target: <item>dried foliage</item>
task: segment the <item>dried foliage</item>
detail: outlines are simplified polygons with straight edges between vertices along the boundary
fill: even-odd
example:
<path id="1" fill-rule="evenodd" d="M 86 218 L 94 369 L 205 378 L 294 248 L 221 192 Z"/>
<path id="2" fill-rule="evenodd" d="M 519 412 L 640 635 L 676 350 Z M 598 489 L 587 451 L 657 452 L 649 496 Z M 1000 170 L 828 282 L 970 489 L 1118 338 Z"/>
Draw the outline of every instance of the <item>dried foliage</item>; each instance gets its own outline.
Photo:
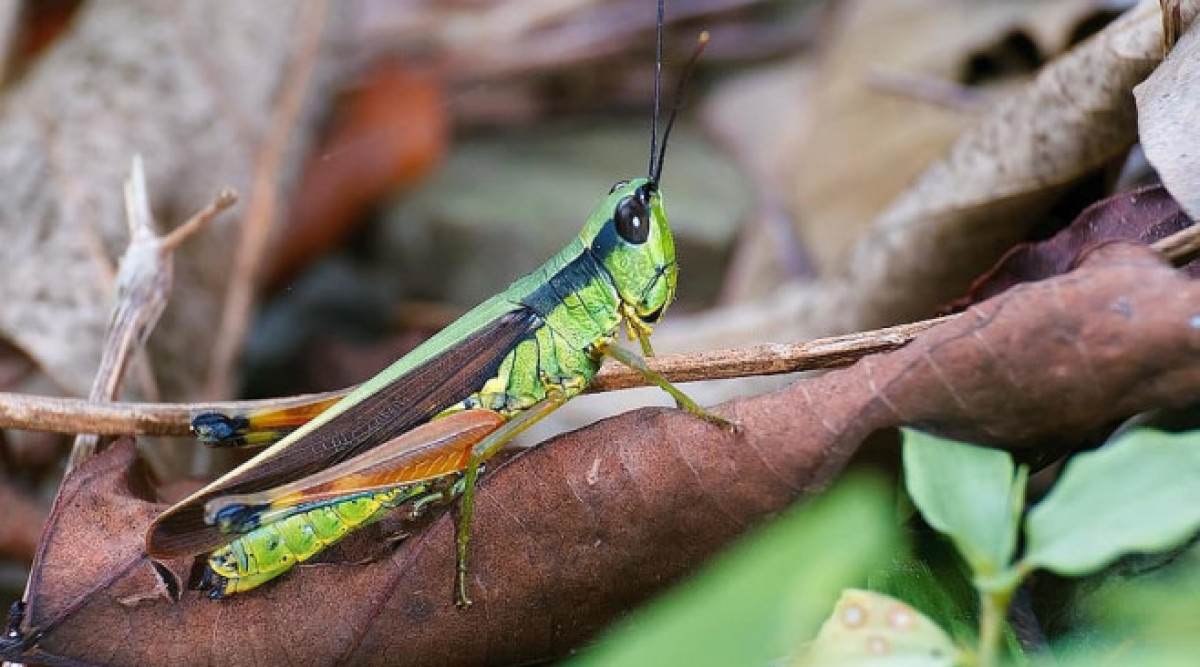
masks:
<path id="1" fill-rule="evenodd" d="M 1142 2 L 1091 39 L 1045 66 L 1029 86 L 991 107 L 975 125 L 958 137 L 947 155 L 927 169 L 916 182 L 873 220 L 869 231 L 845 265 L 845 276 L 782 289 L 760 302 L 742 304 L 663 326 L 661 347 L 668 351 L 711 349 L 731 340 L 750 342 L 801 339 L 835 332 L 867 329 L 923 317 L 960 294 L 1013 244 L 1022 240 L 1069 185 L 1123 157 L 1136 138 L 1136 113 L 1129 91 L 1153 70 L 1162 57 L 1162 24 L 1157 2 Z M 1190 26 L 1200 3 L 1183 2 L 1182 18 Z"/>
<path id="2" fill-rule="evenodd" d="M 251 650 L 262 661 L 327 660 L 377 664 L 466 664 L 522 662 L 560 656 L 667 582 L 674 581 L 744 530 L 795 500 L 827 487 L 871 431 L 903 423 L 1038 454 L 1075 442 L 1121 415 L 1186 403 L 1200 382 L 1200 336 L 1192 312 L 1200 287 L 1144 248 L 1112 243 L 1091 253 L 1080 268 L 1067 275 L 1011 290 L 918 337 L 910 346 L 794 385 L 782 392 L 725 405 L 721 411 L 740 420 L 746 433 L 735 437 L 674 411 L 641 410 L 560 438 L 503 467 L 482 485 L 472 576 L 478 605 L 463 613 L 451 604 L 453 565 L 452 521 L 447 514 L 374 562 L 305 567 L 257 594 L 218 603 L 186 590 L 177 603 L 170 596 L 189 575 L 190 563 L 170 562 L 172 577 L 156 570 L 142 553 L 142 529 L 163 506 L 142 499 L 129 442 L 92 460 L 68 483 L 36 576 L 29 625 L 45 631 L 32 658 L 149 664 L 204 664 L 238 662 Z M 257 624 L 230 620 L 270 617 L 272 631 L 265 634 Z"/>
<path id="3" fill-rule="evenodd" d="M 1084 256 L 1098 245 L 1111 240 L 1125 240 L 1151 244 L 1191 226 L 1193 221 L 1181 210 L 1179 203 L 1161 186 L 1149 186 L 1139 190 L 1117 194 L 1091 205 L 1067 227 L 1047 241 L 1020 244 L 1011 249 L 997 264 L 974 283 L 966 296 L 952 306 L 955 310 L 988 298 L 1019 284 L 1036 281 L 1067 272 Z M 1194 277 L 1198 269 L 1191 263 L 1186 271 Z"/>
<path id="4" fill-rule="evenodd" d="M 472 546 L 473 609 L 453 608 L 453 515 L 443 511 L 417 527 L 392 516 L 258 591 L 215 602 L 190 589 L 197 560 L 151 561 L 144 552 L 145 529 L 180 487 L 154 474 L 184 469 L 140 454 L 133 433 L 180 433 L 193 404 L 129 407 L 0 394 L 0 423 L 124 435 L 94 455 L 86 437 L 49 513 L 22 488 L 36 459 L 0 440 L 0 504 L 0 556 L 33 560 L 26 618 L 0 639 L 0 659 L 49 664 L 237 664 L 259 662 L 476 665 L 537 662 L 568 655 L 644 600 L 688 574 L 751 527 L 829 487 L 874 433 L 903 425 L 1013 451 L 1021 461 L 1046 462 L 1105 436 L 1117 421 L 1144 411 L 1185 406 L 1200 390 L 1200 333 L 1194 265 L 1177 271 L 1164 261 L 1197 254 L 1192 222 L 1200 203 L 1194 128 L 1198 0 L 1144 1 L 1082 43 L 1109 3 L 1081 0 L 976 3 L 970 0 L 838 3 L 833 12 L 784 16 L 775 31 L 751 10 L 762 0 L 718 0 L 681 7 L 675 20 L 704 17 L 734 34 L 713 58 L 750 60 L 828 33 L 817 60 L 805 54 L 736 80 L 710 97 L 707 122 L 749 174 L 752 208 L 719 309 L 668 320 L 654 340 L 660 351 L 742 349 L 660 359 L 660 369 L 679 381 L 838 367 L 716 408 L 743 426 L 733 435 L 671 409 L 641 409 L 570 432 L 492 468 L 482 483 Z M 229 184 L 242 192 L 247 206 L 183 246 L 174 266 L 177 286 L 143 365 L 124 381 L 138 395 L 228 394 L 260 281 L 282 286 L 311 260 L 349 236 L 388 192 L 409 187 L 438 165 L 453 121 L 486 125 L 538 120 L 555 107 L 536 91 L 578 87 L 619 107 L 648 93 L 651 69 L 617 68 L 615 59 L 651 34 L 643 2 L 562 1 L 455 4 L 362 0 L 332 12 L 323 0 L 165 4 L 144 0 L 96 0 L 56 27 L 44 54 L 0 44 L 20 67 L 0 112 L 1 248 L 0 335 L 27 356 L 0 350 L 0 380 L 6 390 L 42 371 L 64 392 L 114 400 L 126 363 L 101 363 L 119 256 L 129 244 L 125 219 L 181 221 Z M 1106 183 L 1139 137 L 1163 184 L 1073 203 L 1080 182 Z M 119 188 L 133 154 L 144 155 L 149 183 L 127 213 Z M 338 79 L 359 87 L 317 140 L 318 122 Z M 585 396 L 554 416 L 558 426 L 595 421 Z M 505 98 L 483 85 L 534 73 L 546 77 Z M 1027 242 L 1053 214 L 1076 222 L 1043 241 Z M 142 343 L 161 306 L 149 309 L 125 338 Z M 630 376 L 605 370 L 599 389 L 631 386 Z M 748 346 L 845 332 L 860 333 L 804 344 Z M 602 411 L 622 410 L 643 399 L 606 395 Z M 173 269 L 166 259 L 153 282 L 161 300 Z M 957 297 L 958 315 L 923 320 Z M 746 392 L 748 384 L 730 383 L 703 397 Z M 673 155 L 689 156 L 685 126 Z M 276 218 L 285 219 L 279 246 L 271 239 Z M 470 112 L 452 108 L 458 94 L 472 101 Z M 303 147 L 318 140 L 320 148 L 302 165 Z M 557 79 L 569 64 L 585 74 Z"/>
<path id="5" fill-rule="evenodd" d="M 249 193 L 271 109 L 296 45 L 296 27 L 305 5 L 292 2 L 216 2 L 177 5 L 138 0 L 110 0 L 86 4 L 70 28 L 8 93 L 0 119 L 0 173 L 6 192 L 0 212 L 0 227 L 6 239 L 0 250 L 7 277 L 0 286 L 0 332 L 34 359 L 63 389 L 76 395 L 86 394 L 100 359 L 114 279 L 114 265 L 128 241 L 121 186 L 134 153 L 144 156 L 155 211 L 161 220 L 181 221 L 205 204 L 224 185 Z M 166 397 L 188 395 L 208 370 L 210 342 L 230 276 L 225 259 L 237 237 L 235 220 L 230 218 L 185 248 L 177 263 L 178 289 L 151 348 L 155 372 Z M 137 25 L 136 38 L 130 39 L 130 25 Z"/>
<path id="6" fill-rule="evenodd" d="M 1194 157 L 1200 149 L 1194 132 L 1189 131 L 1199 109 L 1200 83 L 1197 61 L 1200 56 L 1200 31 L 1186 30 L 1176 45 L 1167 34 L 1164 38 L 1164 45 L 1174 45 L 1163 64 L 1134 90 L 1138 107 L 1139 134 L 1148 160 L 1155 168 L 1166 187 L 1192 218 L 1200 218 L 1200 179 L 1194 166 Z M 1174 27 L 1174 36 L 1178 38 L 1183 27 L 1180 15 L 1182 3 L 1165 3 L 1173 6 L 1174 12 L 1164 23 Z"/>

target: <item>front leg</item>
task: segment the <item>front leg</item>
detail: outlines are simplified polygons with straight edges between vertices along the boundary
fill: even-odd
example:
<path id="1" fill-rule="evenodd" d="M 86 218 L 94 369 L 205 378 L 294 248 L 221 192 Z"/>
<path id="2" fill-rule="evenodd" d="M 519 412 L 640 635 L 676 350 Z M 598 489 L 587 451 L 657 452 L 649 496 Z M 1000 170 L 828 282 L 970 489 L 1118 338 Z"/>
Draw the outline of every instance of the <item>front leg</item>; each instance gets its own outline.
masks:
<path id="1" fill-rule="evenodd" d="M 649 359 L 656 356 L 653 349 L 650 338 L 650 330 L 649 325 L 643 324 L 641 328 L 633 330 L 641 346 L 644 359 Z M 684 403 L 673 395 L 677 408 L 683 410 L 687 409 Z"/>
<path id="2" fill-rule="evenodd" d="M 735 433 L 739 432 L 741 427 L 736 423 L 702 408 L 692 399 L 663 376 L 649 367 L 642 358 L 606 339 L 594 345 L 596 353 L 610 357 L 641 374 L 648 382 L 662 389 L 675 399 L 679 407 L 697 417 Z"/>

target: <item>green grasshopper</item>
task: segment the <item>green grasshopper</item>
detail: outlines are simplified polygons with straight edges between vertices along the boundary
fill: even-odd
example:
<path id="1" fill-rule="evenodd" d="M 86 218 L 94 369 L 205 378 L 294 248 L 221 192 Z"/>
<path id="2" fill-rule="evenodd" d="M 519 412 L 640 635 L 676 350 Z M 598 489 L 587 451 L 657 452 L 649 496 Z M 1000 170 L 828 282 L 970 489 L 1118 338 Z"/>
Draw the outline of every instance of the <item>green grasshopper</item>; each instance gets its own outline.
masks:
<path id="1" fill-rule="evenodd" d="M 678 95 L 658 148 L 658 127 L 664 2 L 659 0 L 654 110 L 648 177 L 617 182 L 590 216 L 580 235 L 541 267 L 478 306 L 334 404 L 318 403 L 299 409 L 243 415 L 201 414 L 193 420 L 193 430 L 208 443 L 262 443 L 296 425 L 303 424 L 255 457 L 166 511 L 152 524 L 147 536 L 147 553 L 160 559 L 208 553 L 202 587 L 213 599 L 250 590 L 278 576 L 360 527 L 403 505 L 414 518 L 429 508 L 460 497 L 455 598 L 460 607 L 471 604 L 466 585 L 468 550 L 477 479 L 487 461 L 517 435 L 587 388 L 607 356 L 632 368 L 675 398 L 679 406 L 700 418 L 733 429 L 735 425 L 703 409 L 644 363 L 641 357 L 614 344 L 622 324 L 651 357 L 649 335 L 675 296 L 677 273 L 675 250 L 659 185 L 667 143 L 681 101 Z M 707 38 L 704 34 L 684 74 L 685 81 Z"/>

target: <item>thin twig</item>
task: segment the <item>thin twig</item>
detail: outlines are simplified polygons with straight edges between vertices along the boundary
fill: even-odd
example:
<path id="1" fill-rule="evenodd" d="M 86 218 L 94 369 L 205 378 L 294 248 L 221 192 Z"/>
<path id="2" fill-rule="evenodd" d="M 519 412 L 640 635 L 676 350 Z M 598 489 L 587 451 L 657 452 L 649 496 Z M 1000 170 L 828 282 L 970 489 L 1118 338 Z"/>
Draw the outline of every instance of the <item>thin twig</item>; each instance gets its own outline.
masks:
<path id="1" fill-rule="evenodd" d="M 0 393 L 0 426 L 69 433 L 89 431 L 104 434 L 187 435 L 192 415 L 207 411 L 238 413 L 267 408 L 276 409 L 299 405 L 344 394 L 346 391 L 270 399 L 189 404 L 137 403 L 93 403 L 85 400 Z M 810 371 L 846 366 L 869 354 L 894 350 L 908 343 L 919 333 L 950 319 L 945 317 L 871 331 L 815 340 L 803 343 L 758 346 L 749 348 L 660 357 L 648 360 L 651 367 L 676 382 Z M 588 392 L 601 392 L 646 385 L 641 375 L 622 366 L 606 365 L 589 388 Z"/>
<path id="2" fill-rule="evenodd" d="M 280 100 L 273 112 L 255 173 L 254 183 L 215 341 L 205 391 L 208 396 L 229 395 L 234 365 L 247 329 L 272 225 L 278 208 L 281 166 L 302 109 L 306 91 L 314 68 L 324 26 L 326 0 L 311 0 L 300 18 L 301 33 L 297 41 L 297 55 L 285 77 Z"/>
<path id="3" fill-rule="evenodd" d="M 231 188 L 222 188 L 212 202 L 181 225 L 165 235 L 161 239 L 162 246 L 166 249 L 175 250 L 185 241 L 226 210 L 232 207 L 238 200 L 237 192 Z"/>
<path id="4" fill-rule="evenodd" d="M 152 215 L 141 156 L 134 156 L 130 177 L 125 183 L 125 201 L 130 240 L 118 270 L 113 308 L 101 360 L 89 394 L 90 402 L 107 402 L 117 398 L 130 357 L 141 349 L 167 304 L 173 280 L 173 253 L 179 244 L 236 201 L 236 194 L 226 188 L 215 201 L 181 227 L 164 237 L 159 236 Z M 67 466 L 67 474 L 98 450 L 99 438 L 95 433 L 80 432 L 74 443 Z"/>
<path id="5" fill-rule="evenodd" d="M 13 74 L 13 60 L 19 37 L 24 9 L 24 0 L 0 0 L 0 86 L 7 86 Z"/>
<path id="6" fill-rule="evenodd" d="M 1167 56 L 1182 34 L 1183 30 L 1183 24 L 1180 0 L 1160 0 L 1163 26 L 1163 58 Z"/>
<path id="7" fill-rule="evenodd" d="M 1182 266 L 1195 258 L 1200 251 L 1200 225 L 1194 224 L 1152 244 L 1151 248 L 1168 258 L 1176 266 Z"/>
<path id="8" fill-rule="evenodd" d="M 769 375 L 829 369 L 849 366 L 867 355 L 890 351 L 904 346 L 920 333 L 955 317 L 947 316 L 875 330 L 788 344 L 769 344 L 744 348 L 660 357 L 649 359 L 649 366 L 673 382 L 683 382 L 724 379 L 761 375 Z M 588 389 L 591 393 L 646 386 L 643 376 L 634 370 L 614 364 L 606 364 Z"/>
<path id="9" fill-rule="evenodd" d="M 101 434 L 170 435 L 187 435 L 191 416 L 204 411 L 236 413 L 268 408 L 280 409 L 342 395 L 342 391 L 271 399 L 187 404 L 139 403 L 94 403 L 80 399 L 46 397 L 0 392 L 0 427 L 68 433 L 92 432 Z M 717 379 L 829 369 L 847 366 L 866 356 L 900 348 L 925 331 L 957 317 L 953 315 L 870 331 L 819 339 L 797 344 L 766 345 L 740 349 L 660 357 L 648 360 L 650 366 L 674 382 Z M 1151 246 L 1178 266 L 1200 249 L 1200 226 L 1191 226 Z M 608 391 L 644 385 L 641 376 L 621 367 L 606 365 L 589 388 L 590 392 Z"/>

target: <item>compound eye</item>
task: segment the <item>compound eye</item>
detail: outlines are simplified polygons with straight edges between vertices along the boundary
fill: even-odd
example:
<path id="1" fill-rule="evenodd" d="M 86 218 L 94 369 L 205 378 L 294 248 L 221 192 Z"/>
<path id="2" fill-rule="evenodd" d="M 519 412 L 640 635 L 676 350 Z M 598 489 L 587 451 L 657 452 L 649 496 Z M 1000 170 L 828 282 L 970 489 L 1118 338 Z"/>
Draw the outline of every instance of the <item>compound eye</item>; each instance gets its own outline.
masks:
<path id="1" fill-rule="evenodd" d="M 646 201 L 635 195 L 630 195 L 621 199 L 614 212 L 614 220 L 617 232 L 624 240 L 632 244 L 639 245 L 647 240 L 650 230 L 650 216 Z"/>

